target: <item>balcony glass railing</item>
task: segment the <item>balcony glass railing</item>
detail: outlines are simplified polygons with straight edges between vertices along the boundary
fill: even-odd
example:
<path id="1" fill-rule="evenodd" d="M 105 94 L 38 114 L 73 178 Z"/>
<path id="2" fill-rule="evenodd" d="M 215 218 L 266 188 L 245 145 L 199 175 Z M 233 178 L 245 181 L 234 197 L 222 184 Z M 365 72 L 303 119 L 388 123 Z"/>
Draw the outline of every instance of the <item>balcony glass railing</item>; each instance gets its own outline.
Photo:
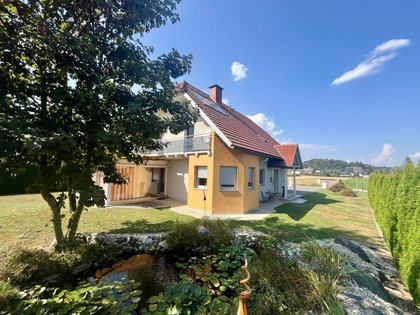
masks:
<path id="1" fill-rule="evenodd" d="M 210 134 L 199 134 L 201 135 L 186 136 L 186 137 L 167 140 L 163 140 L 164 146 L 161 150 L 150 151 L 145 154 L 152 155 L 182 154 L 189 153 L 210 151 Z"/>

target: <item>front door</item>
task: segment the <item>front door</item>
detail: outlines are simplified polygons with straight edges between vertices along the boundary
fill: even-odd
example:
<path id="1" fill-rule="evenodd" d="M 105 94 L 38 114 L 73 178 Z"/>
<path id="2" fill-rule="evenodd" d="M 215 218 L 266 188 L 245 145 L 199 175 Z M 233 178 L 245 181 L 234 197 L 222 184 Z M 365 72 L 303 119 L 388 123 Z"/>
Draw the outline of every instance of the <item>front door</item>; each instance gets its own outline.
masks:
<path id="1" fill-rule="evenodd" d="M 274 192 L 277 193 L 279 192 L 279 172 L 276 168 L 274 171 Z"/>
<path id="2" fill-rule="evenodd" d="M 165 168 L 160 168 L 159 180 L 159 184 L 158 191 L 161 195 L 162 194 L 165 192 Z"/>

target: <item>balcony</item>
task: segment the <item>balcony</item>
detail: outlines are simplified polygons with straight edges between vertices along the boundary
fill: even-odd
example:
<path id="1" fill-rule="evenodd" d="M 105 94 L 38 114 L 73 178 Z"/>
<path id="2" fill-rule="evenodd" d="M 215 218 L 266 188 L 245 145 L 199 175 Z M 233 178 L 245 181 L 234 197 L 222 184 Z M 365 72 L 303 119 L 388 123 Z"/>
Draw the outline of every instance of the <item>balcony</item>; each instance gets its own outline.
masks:
<path id="1" fill-rule="evenodd" d="M 210 134 L 199 134 L 201 135 L 186 136 L 186 137 L 163 140 L 164 146 L 161 150 L 150 151 L 146 152 L 146 155 L 158 156 L 169 155 L 183 155 L 188 154 L 210 152 Z"/>

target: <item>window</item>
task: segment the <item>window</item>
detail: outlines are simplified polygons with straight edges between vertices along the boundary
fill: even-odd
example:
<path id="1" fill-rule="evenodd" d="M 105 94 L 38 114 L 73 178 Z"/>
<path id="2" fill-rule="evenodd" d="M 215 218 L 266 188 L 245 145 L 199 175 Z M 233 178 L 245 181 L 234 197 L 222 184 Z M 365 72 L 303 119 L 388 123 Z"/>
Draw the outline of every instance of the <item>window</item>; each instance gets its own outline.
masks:
<path id="1" fill-rule="evenodd" d="M 160 178 L 160 169 L 158 168 L 152 168 L 152 182 L 159 182 Z"/>
<path id="2" fill-rule="evenodd" d="M 236 185 L 237 179 L 237 168 L 235 167 L 231 167 L 221 166 L 220 169 L 220 190 L 223 191 L 236 191 L 237 189 Z"/>
<path id="3" fill-rule="evenodd" d="M 259 184 L 262 186 L 266 185 L 265 184 L 265 169 L 260 169 L 259 174 Z"/>
<path id="4" fill-rule="evenodd" d="M 196 173 L 196 188 L 201 189 L 207 189 L 207 166 L 196 166 L 195 175 Z"/>
<path id="5" fill-rule="evenodd" d="M 249 190 L 252 190 L 254 187 L 254 176 L 255 168 L 251 167 L 248 168 L 247 185 Z"/>

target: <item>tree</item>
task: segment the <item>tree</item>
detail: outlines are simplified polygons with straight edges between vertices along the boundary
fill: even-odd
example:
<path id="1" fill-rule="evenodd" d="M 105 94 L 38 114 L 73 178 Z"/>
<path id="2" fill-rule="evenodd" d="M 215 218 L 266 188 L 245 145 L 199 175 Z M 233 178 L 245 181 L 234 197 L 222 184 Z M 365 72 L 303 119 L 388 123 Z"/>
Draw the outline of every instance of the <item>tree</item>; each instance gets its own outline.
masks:
<path id="1" fill-rule="evenodd" d="M 37 184 L 43 198 L 51 209 L 55 235 L 58 246 L 75 237 L 82 211 L 92 205 L 104 206 L 105 193 L 91 178 L 95 170 L 104 172 L 104 182 L 120 184 L 127 180 L 116 171 L 116 164 L 122 156 L 135 163 L 141 163 L 145 160 L 141 152 L 161 148 L 162 144 L 159 140 L 166 129 L 176 134 L 192 123 L 196 114 L 188 109 L 188 105 L 174 101 L 175 89 L 174 80 L 190 71 L 192 56 L 182 55 L 175 50 L 151 60 L 153 48 L 145 45 L 140 40 L 144 34 L 169 22 L 175 23 L 180 19 L 175 9 L 180 0 L 80 0 L 0 0 L 0 164 L 1 168 L 18 169 L 33 166 L 37 171 Z M 69 215 L 66 234 L 62 228 L 63 208 L 68 205 Z M 58 195 L 52 193 L 53 187 L 60 187 L 61 191 Z"/>
<path id="2" fill-rule="evenodd" d="M 402 166 L 403 168 L 408 167 L 413 167 L 415 165 L 413 161 L 410 157 L 407 156 L 407 158 L 406 156 L 402 164 Z"/>

